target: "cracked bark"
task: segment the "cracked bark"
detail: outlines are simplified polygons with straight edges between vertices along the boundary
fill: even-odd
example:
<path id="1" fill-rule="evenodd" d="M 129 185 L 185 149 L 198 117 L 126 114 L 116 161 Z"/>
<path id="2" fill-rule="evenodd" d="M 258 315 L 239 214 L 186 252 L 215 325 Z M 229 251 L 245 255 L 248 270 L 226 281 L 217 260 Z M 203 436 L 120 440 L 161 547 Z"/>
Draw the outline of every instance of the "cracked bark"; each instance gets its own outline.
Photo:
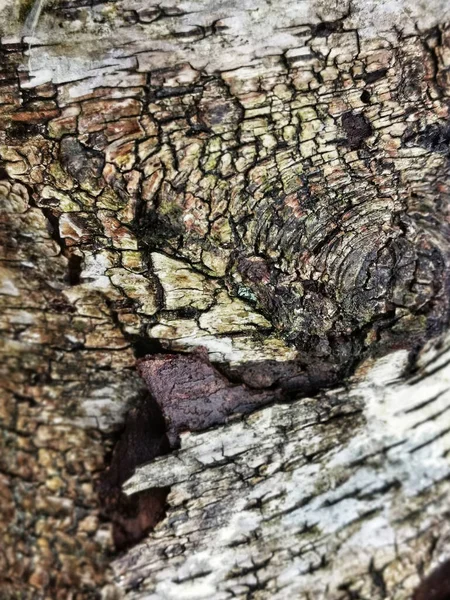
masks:
<path id="1" fill-rule="evenodd" d="M 410 598 L 420 579 L 449 554 L 447 507 L 449 468 L 448 364 L 449 244 L 448 215 L 450 56 L 449 9 L 436 1 L 427 7 L 395 5 L 392 10 L 367 0 L 337 7 L 315 0 L 292 7 L 289 3 L 246 2 L 239 9 L 213 1 L 198 0 L 175 7 L 137 0 L 94 3 L 58 1 L 44 6 L 34 30 L 28 3 L 7 3 L 3 10 L 0 53 L 0 176 L 2 255 L 0 283 L 2 350 L 0 493 L 2 500 L 0 562 L 3 596 L 27 598 L 177 598 Z M 416 598 L 446 593 L 445 564 L 417 589 Z M 129 548 L 111 562 L 111 553 L 120 546 Z"/>

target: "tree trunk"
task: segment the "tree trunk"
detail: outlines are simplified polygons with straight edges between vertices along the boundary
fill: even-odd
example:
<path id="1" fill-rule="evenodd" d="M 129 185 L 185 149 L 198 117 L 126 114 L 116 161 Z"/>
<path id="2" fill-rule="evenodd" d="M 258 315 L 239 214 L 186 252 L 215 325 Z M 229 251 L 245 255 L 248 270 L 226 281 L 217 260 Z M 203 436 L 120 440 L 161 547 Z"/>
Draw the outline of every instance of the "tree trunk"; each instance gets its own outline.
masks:
<path id="1" fill-rule="evenodd" d="M 435 0 L 426 6 L 364 0 L 334 5 L 320 0 L 228 3 L 217 0 L 194 0 L 176 5 L 137 0 L 88 3 L 83 0 L 35 1 L 3 5 L 0 54 L 0 160 L 1 233 L 0 302 L 3 335 L 0 416 L 2 447 L 0 459 L 0 574 L 3 598 L 203 598 L 410 599 L 421 578 L 450 553 L 448 510 L 450 427 L 448 399 L 450 253 L 449 234 L 450 79 L 450 7 Z M 415 599 L 447 598 L 450 577 L 444 567 L 415 593 Z"/>

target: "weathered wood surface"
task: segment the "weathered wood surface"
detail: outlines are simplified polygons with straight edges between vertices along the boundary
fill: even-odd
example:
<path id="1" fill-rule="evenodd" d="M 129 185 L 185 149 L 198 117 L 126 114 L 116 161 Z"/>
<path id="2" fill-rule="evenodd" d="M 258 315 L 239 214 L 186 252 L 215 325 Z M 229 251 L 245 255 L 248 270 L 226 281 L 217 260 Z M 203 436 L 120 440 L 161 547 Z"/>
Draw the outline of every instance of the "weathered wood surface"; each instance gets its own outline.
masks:
<path id="1" fill-rule="evenodd" d="M 163 488 L 173 484 L 167 514 L 188 515 L 194 532 L 177 558 L 160 559 L 167 539 L 188 534 L 166 519 L 149 539 L 150 546 L 132 550 L 108 572 L 108 551 L 112 549 L 111 524 L 102 519 L 95 483 L 106 466 L 116 431 L 128 410 L 144 402 L 148 392 L 136 372 L 135 359 L 162 349 L 183 353 L 201 345 L 227 378 L 278 397 L 311 395 L 325 386 L 342 384 L 364 358 L 402 348 L 417 348 L 448 326 L 448 217 L 450 46 L 448 3 L 331 3 L 187 2 L 176 6 L 130 0 L 97 4 L 61 1 L 45 4 L 35 27 L 27 17 L 31 4 L 7 2 L 2 13 L 0 60 L 0 129 L 2 244 L 0 291 L 3 344 L 0 414 L 2 428 L 0 569 L 4 594 L 26 598 L 87 598 L 116 593 L 138 580 L 158 597 L 172 597 L 176 578 L 186 579 L 185 593 L 223 597 L 231 562 L 238 559 L 249 565 L 233 576 L 237 595 L 266 598 L 283 591 L 285 576 L 296 593 L 342 597 L 407 598 L 420 572 L 445 554 L 446 437 L 448 422 L 443 391 L 448 375 L 443 367 L 432 380 L 438 391 L 423 392 L 425 383 L 383 386 L 357 380 L 344 390 L 264 410 L 256 416 L 211 432 L 184 437 L 179 456 L 198 488 L 179 481 L 173 456 L 155 463 L 150 476 Z M 231 447 L 243 444 L 242 463 L 226 462 L 196 471 L 190 462 L 225 436 Z M 224 470 L 226 500 L 215 499 L 216 528 L 207 533 L 196 512 Z M 239 515 L 227 529 L 222 522 L 236 506 L 243 511 L 242 528 L 255 527 L 248 543 L 228 548 L 226 535 L 238 535 Z M 195 553 L 212 551 L 213 572 L 193 587 Z M 350 464 L 361 443 L 379 451 L 397 441 L 399 445 L 358 466 Z M 381 534 L 369 533 L 380 548 L 364 544 L 358 569 L 348 553 L 379 523 Z M 265 486 L 284 496 L 243 509 L 251 499 L 264 494 Z M 273 547 L 273 559 L 258 546 L 258 535 Z M 132 559 L 140 561 L 138 570 L 119 578 Z M 305 509 L 282 515 L 286 507 L 305 500 Z M 419 411 L 404 412 L 428 398 L 431 403 Z M 267 473 L 248 458 L 268 461 Z M 152 441 L 136 457 L 152 456 Z M 348 490 L 348 505 L 333 501 Z M 429 435 L 437 440 L 413 452 Z M 333 460 L 340 462 L 341 470 L 333 480 Z M 316 495 L 303 493 L 316 482 Z M 257 443 L 239 432 L 250 430 Z M 305 423 L 305 436 L 294 428 Z M 313 520 L 324 517 L 323 529 Z"/>

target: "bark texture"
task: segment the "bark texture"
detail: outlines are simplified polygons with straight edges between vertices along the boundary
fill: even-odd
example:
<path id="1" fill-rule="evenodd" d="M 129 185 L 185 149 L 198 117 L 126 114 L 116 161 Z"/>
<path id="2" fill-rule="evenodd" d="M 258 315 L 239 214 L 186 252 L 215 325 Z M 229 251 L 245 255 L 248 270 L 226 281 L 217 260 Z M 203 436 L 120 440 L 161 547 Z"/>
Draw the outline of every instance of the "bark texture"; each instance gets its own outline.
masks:
<path id="1" fill-rule="evenodd" d="M 241 6 L 203 0 L 172 5 L 134 0 L 98 3 L 58 0 L 45 4 L 5 3 L 0 51 L 0 179 L 2 252 L 0 274 L 2 365 L 0 487 L 2 537 L 0 568 L 6 597 L 46 598 L 115 598 L 123 591 L 128 597 L 245 598 L 408 598 L 419 575 L 447 551 L 446 506 L 447 477 L 446 341 L 420 355 L 419 348 L 448 327 L 449 277 L 450 30 L 448 5 L 435 1 L 427 7 L 359 1 L 336 6 L 316 0 L 303 3 L 244 1 Z M 180 432 L 223 423 L 232 411 L 246 412 L 259 404 L 272 404 L 254 415 L 204 433 L 181 434 L 181 450 L 138 472 L 126 490 L 147 490 L 128 504 L 119 489 L 137 466 L 178 445 Z M 161 514 L 169 485 L 168 514 L 144 544 L 128 551 L 108 570 L 108 552 L 147 531 Z M 400 378 L 410 349 L 410 372 L 419 352 L 418 379 L 392 384 L 386 362 Z M 356 367 L 394 350 L 398 352 L 347 384 Z M 200 347 L 206 349 L 190 358 L 171 355 Z M 157 353 L 138 364 L 151 392 L 137 373 L 136 359 Z M 328 393 L 318 390 L 345 383 L 345 389 Z M 123 437 L 113 453 L 118 430 L 126 423 Z"/>
<path id="2" fill-rule="evenodd" d="M 442 378 L 442 368 L 450 359 L 448 340 L 438 357 L 422 356 L 420 369 L 401 382 L 409 361 L 406 352 L 400 351 L 379 360 L 359 375 L 363 383 L 351 382 L 351 387 L 284 405 L 275 405 L 219 429 L 183 435 L 181 451 L 137 469 L 135 476 L 124 486 L 127 494 L 157 486 L 171 485 L 166 517 L 142 543 L 115 562 L 116 576 L 128 598 L 182 598 L 341 599 L 411 599 L 424 566 L 450 553 L 450 530 L 447 521 L 450 466 L 448 459 L 450 444 L 448 381 Z"/>

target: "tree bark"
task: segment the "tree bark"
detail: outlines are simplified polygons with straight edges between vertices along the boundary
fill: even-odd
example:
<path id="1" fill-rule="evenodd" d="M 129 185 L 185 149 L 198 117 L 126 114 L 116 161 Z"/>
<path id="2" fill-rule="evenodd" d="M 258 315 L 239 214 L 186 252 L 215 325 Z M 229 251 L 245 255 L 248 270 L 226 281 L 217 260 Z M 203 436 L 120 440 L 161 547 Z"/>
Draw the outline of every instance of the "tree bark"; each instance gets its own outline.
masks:
<path id="1" fill-rule="evenodd" d="M 447 499 L 449 475 L 448 367 L 449 263 L 450 50 L 449 7 L 435 0 L 426 7 L 363 1 L 333 5 L 316 0 L 301 3 L 249 1 L 237 6 L 216 0 L 194 0 L 174 6 L 143 0 L 90 3 L 78 0 L 7 4 L 2 9 L 0 68 L 1 325 L 3 335 L 0 410 L 2 449 L 0 460 L 0 575 L 5 598 L 322 598 L 410 599 L 422 576 L 448 555 Z M 440 570 L 438 594 L 449 584 Z M 432 596 L 425 583 L 416 598 Z"/>

